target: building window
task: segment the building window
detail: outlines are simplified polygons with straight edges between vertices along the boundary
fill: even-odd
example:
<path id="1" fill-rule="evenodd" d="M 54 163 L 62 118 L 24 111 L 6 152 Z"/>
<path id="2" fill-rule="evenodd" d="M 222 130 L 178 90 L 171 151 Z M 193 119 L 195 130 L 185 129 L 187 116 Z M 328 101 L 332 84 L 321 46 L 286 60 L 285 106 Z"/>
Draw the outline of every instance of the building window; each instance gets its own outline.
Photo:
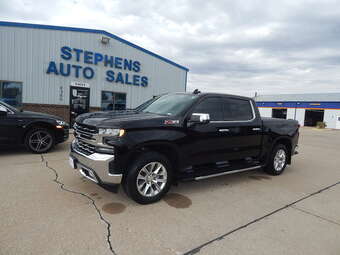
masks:
<path id="1" fill-rule="evenodd" d="M 21 107 L 22 105 L 22 84 L 21 82 L 1 81 L 0 82 L 0 100 L 1 100 L 6 103 L 15 107 Z"/>
<path id="2" fill-rule="evenodd" d="M 118 110 L 125 110 L 126 108 L 126 94 L 122 93 L 118 93 L 106 91 L 102 91 L 101 102 L 101 108 L 103 111 Z"/>

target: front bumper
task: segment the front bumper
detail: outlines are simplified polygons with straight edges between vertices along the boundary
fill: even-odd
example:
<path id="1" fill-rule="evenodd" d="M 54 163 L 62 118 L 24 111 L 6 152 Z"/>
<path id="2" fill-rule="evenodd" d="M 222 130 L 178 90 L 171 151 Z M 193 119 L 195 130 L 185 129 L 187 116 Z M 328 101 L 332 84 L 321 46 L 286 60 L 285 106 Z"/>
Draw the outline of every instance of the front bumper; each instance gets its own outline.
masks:
<path id="1" fill-rule="evenodd" d="M 110 184 L 120 184 L 122 180 L 122 174 L 113 174 L 109 173 L 109 163 L 114 160 L 114 155 L 105 154 L 99 153 L 94 153 L 90 155 L 86 155 L 78 151 L 77 150 L 74 145 L 74 140 L 71 144 L 71 148 L 70 157 L 73 161 L 74 169 L 78 169 L 82 175 L 91 180 L 97 183 Z"/>
<path id="2" fill-rule="evenodd" d="M 69 129 L 67 125 L 66 127 L 65 127 L 61 129 L 56 129 L 55 131 L 56 139 L 56 143 L 61 143 L 65 141 L 69 138 Z"/>

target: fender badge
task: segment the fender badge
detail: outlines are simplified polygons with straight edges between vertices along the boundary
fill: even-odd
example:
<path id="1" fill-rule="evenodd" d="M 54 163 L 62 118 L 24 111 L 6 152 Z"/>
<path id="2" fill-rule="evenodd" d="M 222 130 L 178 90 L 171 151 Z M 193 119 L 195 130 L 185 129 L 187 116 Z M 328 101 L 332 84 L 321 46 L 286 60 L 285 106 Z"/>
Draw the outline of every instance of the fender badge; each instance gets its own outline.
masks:
<path id="1" fill-rule="evenodd" d="M 179 124 L 179 120 L 165 120 L 164 123 L 166 125 L 172 125 Z"/>

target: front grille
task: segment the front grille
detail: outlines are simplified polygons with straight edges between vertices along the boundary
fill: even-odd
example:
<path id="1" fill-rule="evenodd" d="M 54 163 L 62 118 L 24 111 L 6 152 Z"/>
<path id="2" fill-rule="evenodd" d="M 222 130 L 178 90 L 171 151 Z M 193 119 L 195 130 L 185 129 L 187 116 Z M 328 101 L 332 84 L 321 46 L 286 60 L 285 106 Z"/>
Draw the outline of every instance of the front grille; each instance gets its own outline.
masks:
<path id="1" fill-rule="evenodd" d="M 95 140 L 94 135 L 98 133 L 96 128 L 91 126 L 86 125 L 77 123 L 75 123 L 74 126 L 74 134 L 76 138 L 83 138 L 91 140 Z"/>
<path id="2" fill-rule="evenodd" d="M 78 151 L 88 156 L 88 155 L 92 155 L 91 154 L 95 153 L 95 146 L 91 144 L 85 142 L 79 139 L 76 139 L 75 142 L 75 146 Z"/>

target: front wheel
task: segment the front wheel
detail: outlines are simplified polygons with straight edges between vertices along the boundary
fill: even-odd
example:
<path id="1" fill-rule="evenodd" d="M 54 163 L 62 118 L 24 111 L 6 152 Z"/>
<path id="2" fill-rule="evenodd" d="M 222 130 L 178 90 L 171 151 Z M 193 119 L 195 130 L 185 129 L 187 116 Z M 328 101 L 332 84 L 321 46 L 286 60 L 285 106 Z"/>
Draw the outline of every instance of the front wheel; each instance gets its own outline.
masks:
<path id="1" fill-rule="evenodd" d="M 271 155 L 267 166 L 265 169 L 266 172 L 272 175 L 279 175 L 285 170 L 287 163 L 288 158 L 287 147 L 282 144 L 278 144 L 273 150 Z"/>
<path id="2" fill-rule="evenodd" d="M 141 204 L 147 204 L 155 202 L 161 199 L 168 191 L 170 187 L 173 178 L 171 165 L 168 159 L 164 156 L 156 152 L 146 152 L 139 156 L 131 166 L 128 171 L 127 175 L 124 181 L 124 189 L 126 192 L 132 199 Z"/>
<path id="3" fill-rule="evenodd" d="M 28 132 L 25 138 L 25 144 L 27 149 L 34 153 L 45 153 L 47 152 L 54 146 L 55 142 L 54 136 L 52 132 L 50 130 L 42 128 L 34 128 Z"/>

